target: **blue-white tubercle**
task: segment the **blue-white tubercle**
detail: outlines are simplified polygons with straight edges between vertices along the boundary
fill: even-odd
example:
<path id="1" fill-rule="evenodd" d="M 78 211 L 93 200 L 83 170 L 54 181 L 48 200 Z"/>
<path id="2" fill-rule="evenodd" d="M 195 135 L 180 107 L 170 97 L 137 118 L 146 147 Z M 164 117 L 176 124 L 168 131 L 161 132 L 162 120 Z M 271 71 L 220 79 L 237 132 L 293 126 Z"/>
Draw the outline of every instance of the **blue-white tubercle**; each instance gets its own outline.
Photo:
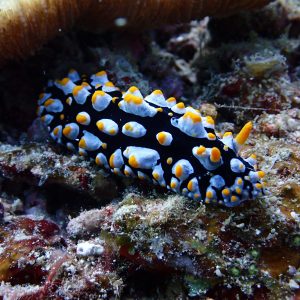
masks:
<path id="1" fill-rule="evenodd" d="M 76 70 L 71 70 L 66 78 L 49 82 L 45 92 L 40 95 L 38 103 L 38 115 L 47 126 L 51 136 L 57 143 L 64 144 L 69 149 L 94 160 L 96 164 L 116 174 L 131 177 L 136 177 L 142 180 L 148 180 L 193 199 L 207 203 L 219 203 L 228 206 L 235 206 L 248 199 L 254 199 L 263 192 L 264 183 L 262 179 L 265 172 L 256 170 L 256 157 L 252 155 L 246 159 L 241 158 L 238 154 L 241 147 L 246 141 L 252 129 L 252 123 L 248 122 L 234 138 L 230 131 L 222 135 L 214 132 L 214 120 L 209 116 L 203 117 L 198 110 L 191 107 L 187 107 L 181 102 L 177 103 L 175 98 L 166 99 L 159 89 L 144 98 L 138 88 L 133 86 L 123 93 L 108 80 L 106 72 L 102 71 L 92 75 L 89 79 L 85 76 L 80 77 Z"/>

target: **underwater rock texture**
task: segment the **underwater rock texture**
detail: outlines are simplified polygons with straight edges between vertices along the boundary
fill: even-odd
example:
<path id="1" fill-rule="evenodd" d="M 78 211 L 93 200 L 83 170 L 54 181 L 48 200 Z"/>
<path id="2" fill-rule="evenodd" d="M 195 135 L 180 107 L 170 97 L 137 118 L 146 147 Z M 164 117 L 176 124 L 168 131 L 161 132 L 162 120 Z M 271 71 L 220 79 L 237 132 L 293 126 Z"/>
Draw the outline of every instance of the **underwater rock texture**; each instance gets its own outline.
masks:
<path id="1" fill-rule="evenodd" d="M 9 1 L 1 1 L 0 6 L 0 64 L 3 64 L 7 60 L 23 58 L 33 53 L 45 43 L 62 31 L 68 30 L 75 25 L 89 31 L 102 31 L 108 29 L 112 29 L 116 30 L 121 27 L 127 29 L 138 29 L 153 28 L 164 25 L 189 21 L 193 19 L 198 19 L 207 15 L 222 16 L 226 16 L 237 12 L 241 10 L 247 10 L 263 6 L 270 0 L 257 0 L 253 1 L 245 0 L 233 0 L 221 2 L 217 0 L 199 0 L 195 1 L 187 0 L 179 0 L 175 1 L 163 0 L 146 0 L 142 1 L 126 0 L 119 1 L 113 0 L 96 1 L 90 0 L 84 0 L 76 1 L 70 0 L 48 1 L 26 0 L 11 0 Z"/>
<path id="2" fill-rule="evenodd" d="M 277 1 L 261 11 L 236 17 L 236 22 L 207 19 L 182 25 L 170 26 L 141 35 L 113 34 L 92 35 L 75 31 L 57 38 L 41 50 L 37 55 L 22 63 L 7 65 L 0 74 L 1 109 L 0 114 L 0 279 L 0 295 L 9 298 L 27 299 L 48 298 L 66 299 L 129 298 L 143 298 L 282 299 L 297 299 L 300 295 L 300 212 L 299 39 L 300 30 L 296 16 L 295 1 Z M 71 67 L 88 74 L 105 67 L 115 84 L 123 89 L 135 84 L 145 93 L 159 87 L 169 96 L 175 95 L 187 104 L 198 105 L 203 114 L 212 115 L 218 120 L 219 131 L 238 131 L 243 123 L 254 119 L 254 131 L 243 151 L 244 156 L 256 153 L 260 168 L 265 170 L 268 183 L 268 191 L 264 197 L 236 208 L 226 209 L 216 206 L 205 206 L 148 185 L 106 176 L 93 164 L 69 153 L 48 142 L 46 132 L 34 121 L 37 96 L 48 78 L 59 78 Z M 235 34 L 241 28 L 247 28 L 237 38 Z M 269 27 L 276 28 L 270 33 Z"/>

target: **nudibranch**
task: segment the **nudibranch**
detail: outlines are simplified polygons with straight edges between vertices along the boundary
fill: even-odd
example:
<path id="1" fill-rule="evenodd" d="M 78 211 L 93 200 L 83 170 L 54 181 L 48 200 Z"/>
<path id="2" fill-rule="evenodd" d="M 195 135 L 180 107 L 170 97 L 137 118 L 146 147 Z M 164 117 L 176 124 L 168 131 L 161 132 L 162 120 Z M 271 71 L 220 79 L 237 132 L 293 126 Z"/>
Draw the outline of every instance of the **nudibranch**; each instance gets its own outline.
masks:
<path id="1" fill-rule="evenodd" d="M 70 150 L 95 161 L 96 164 L 118 175 L 148 180 L 163 187 L 193 199 L 207 203 L 219 203 L 229 207 L 238 205 L 248 199 L 254 199 L 264 192 L 263 171 L 257 170 L 255 154 L 244 160 L 238 153 L 241 147 L 246 141 L 252 129 L 252 123 L 248 122 L 234 138 L 232 132 L 225 132 L 223 135 L 215 132 L 213 118 L 209 116 L 202 116 L 198 110 L 179 102 L 173 97 L 166 99 L 160 90 L 155 90 L 150 94 L 144 97 L 138 88 L 134 86 L 130 87 L 126 92 L 122 92 L 109 80 L 105 71 L 101 71 L 88 77 L 84 75 L 80 77 L 77 71 L 71 70 L 66 77 L 60 80 L 49 81 L 45 91 L 39 96 L 37 114 L 47 127 L 53 140 L 64 145 Z"/>

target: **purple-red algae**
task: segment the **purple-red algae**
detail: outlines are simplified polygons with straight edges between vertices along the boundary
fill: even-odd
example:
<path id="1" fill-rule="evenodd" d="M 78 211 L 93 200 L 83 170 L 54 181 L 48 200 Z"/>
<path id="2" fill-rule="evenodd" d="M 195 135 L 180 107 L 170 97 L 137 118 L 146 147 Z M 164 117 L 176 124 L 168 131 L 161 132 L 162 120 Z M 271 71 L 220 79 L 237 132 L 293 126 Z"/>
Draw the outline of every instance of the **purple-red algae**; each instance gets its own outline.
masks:
<path id="1" fill-rule="evenodd" d="M 29 283 L 32 284 L 39 284 L 44 281 L 47 274 L 47 272 L 44 268 L 44 263 L 40 258 L 40 263 L 36 260 L 40 255 L 41 259 L 45 253 L 46 249 L 48 249 L 54 244 L 60 245 L 61 236 L 58 236 L 59 230 L 58 226 L 52 222 L 45 220 L 35 220 L 24 217 L 17 217 L 6 223 L 1 225 L 1 246 L 2 250 L 0 256 L 0 277 L 1 281 L 9 282 L 13 285 Z"/>

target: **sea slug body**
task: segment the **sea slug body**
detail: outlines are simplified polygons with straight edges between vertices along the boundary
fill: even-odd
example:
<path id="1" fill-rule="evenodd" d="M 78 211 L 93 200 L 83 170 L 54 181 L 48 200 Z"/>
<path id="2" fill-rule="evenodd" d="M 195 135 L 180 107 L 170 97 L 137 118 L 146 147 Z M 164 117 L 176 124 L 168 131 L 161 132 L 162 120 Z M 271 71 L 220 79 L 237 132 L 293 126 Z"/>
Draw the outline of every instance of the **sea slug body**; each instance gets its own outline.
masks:
<path id="1" fill-rule="evenodd" d="M 94 160 L 96 164 L 118 175 L 138 178 L 142 180 L 147 180 L 193 199 L 207 203 L 219 203 L 229 207 L 238 205 L 245 200 L 251 200 L 264 193 L 263 171 L 258 171 L 256 165 L 256 159 L 254 154 L 245 160 L 238 155 L 239 150 L 246 141 L 252 129 L 252 123 L 248 122 L 234 138 L 232 132 L 227 132 L 222 135 L 214 132 L 214 120 L 209 116 L 203 117 L 199 111 L 181 102 L 177 103 L 175 98 L 166 99 L 159 89 L 144 97 L 137 87 L 132 86 L 126 92 L 122 92 L 109 81 L 105 70 L 94 74 L 88 78 L 83 75 L 82 79 L 75 70 L 71 70 L 65 79 L 53 81 L 49 81 L 45 91 L 39 96 L 37 114 L 47 127 L 52 138 L 57 142 L 64 145 L 70 150 Z"/>

